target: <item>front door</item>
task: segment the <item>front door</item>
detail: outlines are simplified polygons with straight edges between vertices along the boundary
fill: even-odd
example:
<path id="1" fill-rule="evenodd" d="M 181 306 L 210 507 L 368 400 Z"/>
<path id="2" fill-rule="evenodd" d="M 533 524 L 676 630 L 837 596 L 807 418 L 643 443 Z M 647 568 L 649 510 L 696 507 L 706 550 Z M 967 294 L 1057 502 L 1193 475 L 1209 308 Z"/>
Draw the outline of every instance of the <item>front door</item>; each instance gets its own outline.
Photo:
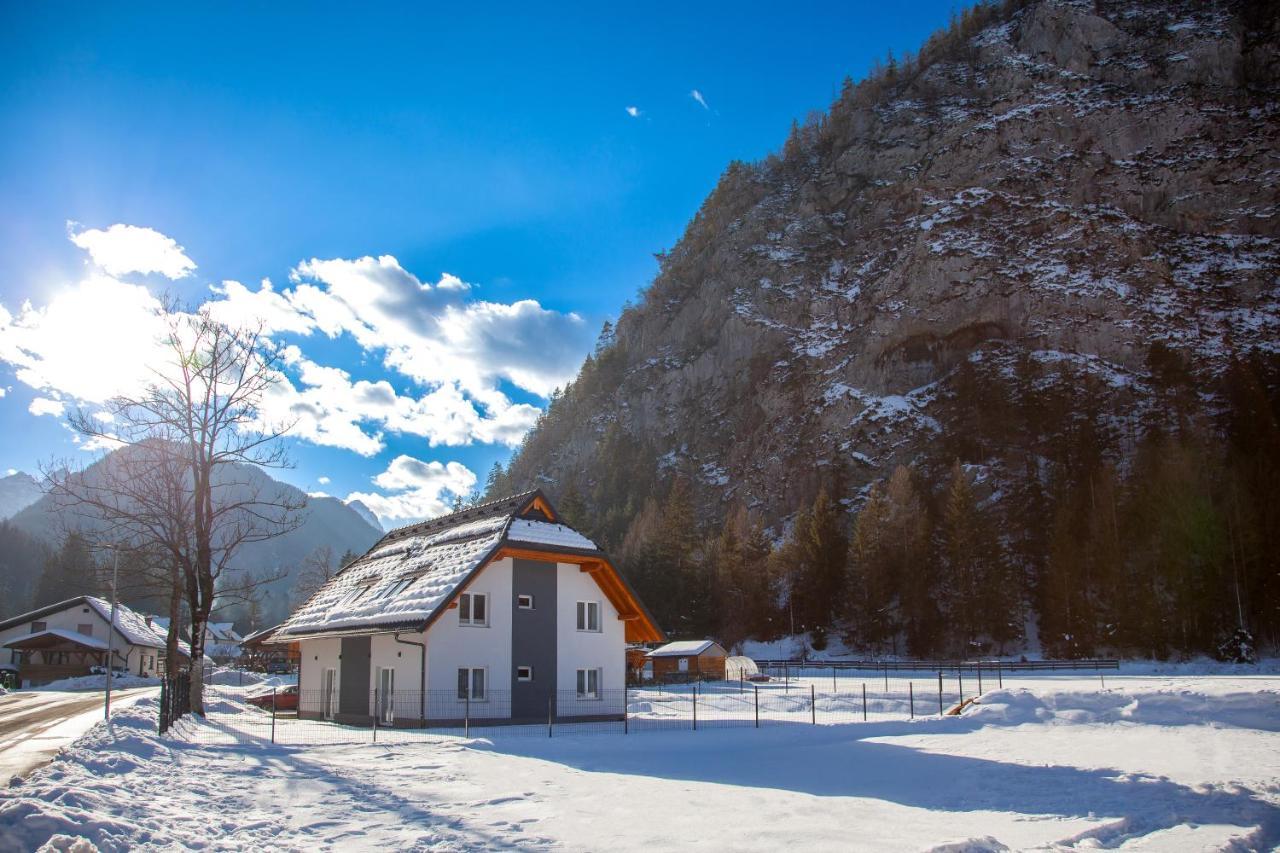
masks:
<path id="1" fill-rule="evenodd" d="M 333 668 L 326 668 L 323 674 L 321 704 L 322 714 L 325 719 L 333 719 L 337 704 L 337 670 Z"/>
<path id="2" fill-rule="evenodd" d="M 394 680 L 395 670 L 391 668 L 378 668 L 378 715 L 382 724 L 390 725 L 394 724 Z"/>

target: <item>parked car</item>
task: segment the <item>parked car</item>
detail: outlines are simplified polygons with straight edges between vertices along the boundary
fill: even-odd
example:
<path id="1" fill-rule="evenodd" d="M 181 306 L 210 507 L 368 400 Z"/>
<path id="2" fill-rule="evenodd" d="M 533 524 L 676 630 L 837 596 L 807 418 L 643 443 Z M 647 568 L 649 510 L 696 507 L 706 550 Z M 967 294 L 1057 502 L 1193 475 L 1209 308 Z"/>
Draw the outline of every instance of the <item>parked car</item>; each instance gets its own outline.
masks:
<path id="1" fill-rule="evenodd" d="M 276 689 L 274 693 L 274 708 L 278 711 L 297 711 L 299 702 L 299 689 L 297 685 L 289 685 L 282 688 Z M 246 701 L 254 706 L 270 711 L 273 707 L 273 695 L 270 691 L 250 697 Z"/>
<path id="2" fill-rule="evenodd" d="M 105 675 L 107 671 L 107 667 L 100 665 L 93 665 L 89 667 L 90 674 L 99 675 Z M 113 677 L 118 677 L 127 676 L 131 673 L 125 668 L 116 666 L 113 670 Z"/>
<path id="3" fill-rule="evenodd" d="M 291 674 L 293 670 L 292 665 L 287 661 L 273 661 L 267 664 L 266 671 L 269 674 Z"/>

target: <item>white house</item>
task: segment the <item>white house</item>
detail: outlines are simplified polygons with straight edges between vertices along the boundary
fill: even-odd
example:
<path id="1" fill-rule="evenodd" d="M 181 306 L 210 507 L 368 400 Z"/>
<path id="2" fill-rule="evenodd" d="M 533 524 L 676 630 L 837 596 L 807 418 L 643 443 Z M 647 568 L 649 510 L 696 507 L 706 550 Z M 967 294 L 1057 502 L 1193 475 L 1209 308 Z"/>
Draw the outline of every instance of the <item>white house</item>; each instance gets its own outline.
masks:
<path id="1" fill-rule="evenodd" d="M 204 650 L 206 658 L 220 660 L 235 658 L 240 656 L 243 639 L 234 629 L 234 622 L 218 623 L 208 622 L 205 631 L 205 646 Z M 150 616 L 146 617 L 163 632 L 168 632 L 169 617 Z M 190 638 L 190 626 L 184 626 L 180 636 Z"/>
<path id="2" fill-rule="evenodd" d="M 36 685 L 64 678 L 89 674 L 90 666 L 105 666 L 108 654 L 111 602 L 92 596 L 80 596 L 0 621 L 0 659 L 18 667 L 24 684 Z M 140 676 L 155 676 L 159 671 L 165 648 L 165 632 L 125 605 L 117 604 L 114 636 L 110 641 L 114 666 Z"/>
<path id="3" fill-rule="evenodd" d="M 375 715 L 382 724 L 416 725 L 473 718 L 511 721 L 603 717 L 622 713 L 626 642 L 661 642 L 663 635 L 629 586 L 597 545 L 562 523 L 541 492 L 532 491 L 389 532 L 369 552 L 340 571 L 284 622 L 266 643 L 300 643 L 300 715 L 368 725 Z"/>

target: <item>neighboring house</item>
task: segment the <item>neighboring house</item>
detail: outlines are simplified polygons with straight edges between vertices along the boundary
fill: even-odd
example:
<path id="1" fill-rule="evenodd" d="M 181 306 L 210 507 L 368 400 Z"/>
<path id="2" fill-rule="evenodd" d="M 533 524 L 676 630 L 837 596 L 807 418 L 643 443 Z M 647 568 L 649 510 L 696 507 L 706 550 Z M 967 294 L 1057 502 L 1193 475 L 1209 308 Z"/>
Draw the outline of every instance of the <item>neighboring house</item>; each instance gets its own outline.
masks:
<path id="1" fill-rule="evenodd" d="M 283 645 L 276 645 L 269 642 L 280 626 L 273 626 L 268 628 L 253 632 L 243 637 L 240 644 L 242 654 L 241 663 L 250 667 L 265 668 L 275 665 L 286 664 L 292 669 L 297 667 L 300 657 L 300 645 L 296 641 Z"/>
<path id="2" fill-rule="evenodd" d="M 234 630 L 233 623 L 206 623 L 204 657 L 223 663 L 240 655 L 243 638 Z M 162 632 L 168 632 L 169 617 L 148 616 L 148 620 Z M 182 626 L 180 636 L 190 639 L 190 625 Z"/>
<path id="3" fill-rule="evenodd" d="M 662 681 L 677 680 L 721 680 L 725 678 L 726 650 L 713 640 L 672 642 L 648 652 L 644 674 L 646 679 Z"/>
<path id="4" fill-rule="evenodd" d="M 37 685 L 65 678 L 90 674 L 90 667 L 106 665 L 110 641 L 114 667 L 141 676 L 155 676 L 159 671 L 164 654 L 165 634 L 142 615 L 123 605 L 117 604 L 114 637 L 109 640 L 111 603 L 92 596 L 81 596 L 25 613 L 0 622 L 0 650 L 0 659 L 19 668 L 21 678 L 26 685 Z"/>
<path id="5" fill-rule="evenodd" d="M 597 545 L 562 523 L 541 491 L 532 491 L 389 532 L 370 551 L 341 570 L 274 632 L 268 643 L 300 643 L 300 715 L 367 725 L 375 714 L 381 722 L 408 725 L 467 716 L 506 721 L 588 718 L 622 713 L 621 702 L 604 702 L 625 689 L 625 649 L 628 642 L 662 642 L 664 636 L 629 586 Z"/>
<path id="6" fill-rule="evenodd" d="M 233 623 L 211 623 L 206 624 L 205 641 L 205 654 L 219 661 L 237 658 L 241 653 L 241 647 L 242 637 L 234 630 Z"/>

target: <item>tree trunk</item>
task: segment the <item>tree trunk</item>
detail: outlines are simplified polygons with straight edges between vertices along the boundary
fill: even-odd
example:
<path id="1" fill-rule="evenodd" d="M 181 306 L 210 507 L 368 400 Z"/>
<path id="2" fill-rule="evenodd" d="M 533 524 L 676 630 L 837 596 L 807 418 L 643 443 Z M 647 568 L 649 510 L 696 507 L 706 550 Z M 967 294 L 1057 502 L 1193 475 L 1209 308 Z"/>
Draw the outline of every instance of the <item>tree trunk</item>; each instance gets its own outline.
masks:
<path id="1" fill-rule="evenodd" d="M 166 637 L 166 659 L 165 674 L 170 677 L 176 677 L 180 670 L 180 662 L 178 653 L 179 623 L 180 619 L 182 590 L 176 571 L 172 577 L 169 599 L 169 625 Z"/>
<path id="2" fill-rule="evenodd" d="M 192 613 L 191 632 L 190 706 L 193 713 L 204 716 L 203 694 L 204 678 L 204 652 L 206 627 L 208 623 L 207 613 L 196 611 Z"/>

